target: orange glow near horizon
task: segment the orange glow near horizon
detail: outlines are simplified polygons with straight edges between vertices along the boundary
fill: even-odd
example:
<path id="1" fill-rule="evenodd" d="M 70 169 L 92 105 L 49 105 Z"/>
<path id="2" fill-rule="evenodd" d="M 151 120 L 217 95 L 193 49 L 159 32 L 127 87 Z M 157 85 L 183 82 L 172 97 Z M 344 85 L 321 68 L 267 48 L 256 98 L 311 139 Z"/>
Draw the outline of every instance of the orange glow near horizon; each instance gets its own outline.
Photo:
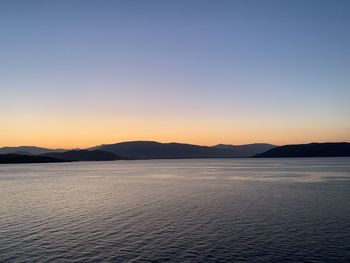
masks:
<path id="1" fill-rule="evenodd" d="M 270 123 L 263 125 L 241 121 L 229 123 L 223 120 L 216 119 L 206 120 L 202 119 L 192 120 L 171 120 L 165 121 L 154 119 L 148 119 L 138 120 L 134 119 L 124 120 L 120 119 L 117 121 L 112 122 L 108 119 L 98 119 L 94 120 L 94 125 L 91 125 L 91 119 L 81 119 L 78 121 L 72 118 L 65 118 L 60 121 L 47 118 L 32 120 L 24 119 L 11 125 L 6 125 L 1 131 L 0 146 L 17 146 L 30 145 L 51 148 L 85 148 L 101 144 L 110 144 L 125 141 L 145 140 L 163 142 L 163 143 L 174 142 L 194 144 L 211 146 L 219 143 L 230 144 L 269 143 L 278 145 L 302 143 L 336 141 L 350 141 L 349 129 L 340 130 L 328 129 L 324 128 L 321 123 L 318 125 L 314 122 L 312 126 L 298 126 L 285 124 Z"/>

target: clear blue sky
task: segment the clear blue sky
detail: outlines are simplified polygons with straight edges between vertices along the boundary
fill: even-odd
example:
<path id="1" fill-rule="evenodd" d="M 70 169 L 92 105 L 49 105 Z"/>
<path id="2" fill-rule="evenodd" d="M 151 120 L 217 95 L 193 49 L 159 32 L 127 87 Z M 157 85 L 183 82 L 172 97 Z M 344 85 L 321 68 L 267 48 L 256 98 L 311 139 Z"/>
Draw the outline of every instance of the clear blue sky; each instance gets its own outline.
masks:
<path id="1" fill-rule="evenodd" d="M 0 145 L 15 145 L 32 144 L 60 147 L 80 147 L 103 143 L 137 139 L 186 142 L 198 144 L 268 142 L 279 144 L 315 141 L 350 141 L 350 0 L 320 1 L 316 0 L 236 1 L 174 1 L 116 1 L 30 1 L 2 0 L 0 4 Z"/>

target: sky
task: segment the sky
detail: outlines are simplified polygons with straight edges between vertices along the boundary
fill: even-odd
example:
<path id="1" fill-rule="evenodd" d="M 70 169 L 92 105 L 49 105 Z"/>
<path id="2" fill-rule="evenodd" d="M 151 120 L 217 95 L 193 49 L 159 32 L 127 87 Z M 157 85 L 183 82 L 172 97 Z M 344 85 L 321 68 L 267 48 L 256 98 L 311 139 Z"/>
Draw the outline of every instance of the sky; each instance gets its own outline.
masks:
<path id="1" fill-rule="evenodd" d="M 256 0 L 214 0 L 210 1 L 200 0 L 119 0 L 68 0 L 39 1 L 25 0 L 1 0 L 0 5 L 0 146 L 36 145 L 45 147 L 80 148 L 106 143 L 135 140 L 153 140 L 163 142 L 180 142 L 207 145 L 222 143 L 237 144 L 264 142 L 280 145 L 284 144 L 350 140 L 350 1 L 344 0 Z"/>

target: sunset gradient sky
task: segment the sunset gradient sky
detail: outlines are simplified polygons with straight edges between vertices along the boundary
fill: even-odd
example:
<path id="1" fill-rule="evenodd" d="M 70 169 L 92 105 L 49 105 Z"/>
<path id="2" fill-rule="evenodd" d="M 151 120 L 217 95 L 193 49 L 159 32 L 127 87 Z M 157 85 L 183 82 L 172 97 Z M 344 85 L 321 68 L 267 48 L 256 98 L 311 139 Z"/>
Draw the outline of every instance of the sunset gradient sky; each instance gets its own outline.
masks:
<path id="1" fill-rule="evenodd" d="M 35 145 L 49 147 L 83 147 L 129 140 L 154 140 L 164 142 L 176 141 L 205 145 L 221 143 L 238 144 L 261 142 L 280 144 L 332 141 L 350 141 L 350 1 L 335 0 L 276 0 L 238 1 L 148 0 L 61 1 L 2 0 L 0 7 L 0 146 Z"/>

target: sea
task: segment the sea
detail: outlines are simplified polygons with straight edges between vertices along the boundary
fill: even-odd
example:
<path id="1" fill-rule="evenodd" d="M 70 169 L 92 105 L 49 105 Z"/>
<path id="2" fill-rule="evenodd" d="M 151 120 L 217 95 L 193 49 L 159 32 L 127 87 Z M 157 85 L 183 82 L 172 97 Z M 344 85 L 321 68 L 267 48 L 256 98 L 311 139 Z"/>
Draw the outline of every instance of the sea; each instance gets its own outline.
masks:
<path id="1" fill-rule="evenodd" d="M 238 159 L 194 159 L 59 163 L 41 164 L 0 164 L 0 262 L 217 262 L 350 262 L 350 158 L 316 158 Z"/>

